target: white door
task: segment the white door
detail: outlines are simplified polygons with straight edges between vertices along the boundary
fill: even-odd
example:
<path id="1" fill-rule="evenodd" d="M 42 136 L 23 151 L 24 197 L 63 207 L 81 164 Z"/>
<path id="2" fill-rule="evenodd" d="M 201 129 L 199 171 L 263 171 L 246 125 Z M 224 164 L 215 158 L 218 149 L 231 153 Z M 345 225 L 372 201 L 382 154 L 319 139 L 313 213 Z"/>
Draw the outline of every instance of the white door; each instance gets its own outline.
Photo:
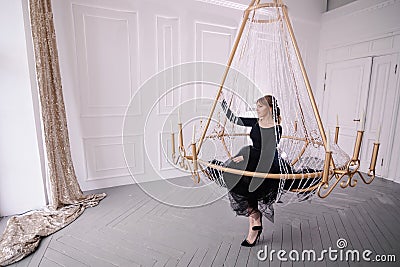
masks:
<path id="1" fill-rule="evenodd" d="M 398 103 L 397 80 L 398 76 L 396 66 L 399 59 L 399 54 L 393 54 L 373 58 L 371 78 L 369 94 L 365 132 L 361 154 L 361 162 L 362 170 L 365 171 L 368 169 L 370 161 L 374 142 L 376 141 L 379 128 L 381 128 L 380 137 L 380 145 L 376 169 L 377 176 L 388 177 L 391 155 L 393 151 L 393 145 L 395 136 L 396 120 L 396 114 Z M 398 158 L 398 150 L 397 155 Z"/>
<path id="2" fill-rule="evenodd" d="M 332 137 L 334 133 L 338 118 L 340 129 L 339 140 L 338 144 L 346 153 L 352 156 L 357 129 L 360 124 L 356 121 L 361 119 L 362 113 L 366 111 L 370 78 L 372 59 L 371 57 L 351 60 L 335 63 L 329 63 L 326 67 L 326 77 L 323 103 L 323 110 L 325 126 L 326 130 L 330 130 Z"/>

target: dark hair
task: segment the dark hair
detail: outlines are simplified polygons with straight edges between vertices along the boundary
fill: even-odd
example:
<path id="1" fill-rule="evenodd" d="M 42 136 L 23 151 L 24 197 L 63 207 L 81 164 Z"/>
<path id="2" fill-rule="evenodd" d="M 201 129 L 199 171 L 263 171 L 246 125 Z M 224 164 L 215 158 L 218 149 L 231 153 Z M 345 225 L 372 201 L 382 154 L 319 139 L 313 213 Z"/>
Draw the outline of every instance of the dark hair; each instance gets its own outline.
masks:
<path id="1" fill-rule="evenodd" d="M 281 120 L 280 109 L 278 105 L 278 103 L 275 97 L 271 95 L 265 95 L 257 100 L 257 103 L 260 103 L 266 106 L 268 106 L 272 108 L 272 116 L 275 122 L 275 123 L 280 124 Z"/>

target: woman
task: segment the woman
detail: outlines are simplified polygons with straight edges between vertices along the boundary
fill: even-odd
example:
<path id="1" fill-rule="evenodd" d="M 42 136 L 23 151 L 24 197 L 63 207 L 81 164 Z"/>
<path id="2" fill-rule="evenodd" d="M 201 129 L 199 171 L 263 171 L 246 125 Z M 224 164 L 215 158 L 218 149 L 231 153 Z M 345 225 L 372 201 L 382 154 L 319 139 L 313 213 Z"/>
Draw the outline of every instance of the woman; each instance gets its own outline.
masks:
<path id="1" fill-rule="evenodd" d="M 269 94 L 257 100 L 257 105 L 256 109 L 258 118 L 254 118 L 236 117 L 229 108 L 225 100 L 222 103 L 222 107 L 230 121 L 236 124 L 247 127 L 251 127 L 250 136 L 253 144 L 243 148 L 231 159 L 224 163 L 224 165 L 231 168 L 255 172 L 272 173 L 280 173 L 280 168 L 279 159 L 276 147 L 279 142 L 282 132 L 282 128 L 279 124 L 281 119 L 280 114 L 280 109 L 275 98 Z M 259 239 L 262 231 L 262 214 L 273 223 L 273 218 L 274 214 L 273 205 L 277 197 L 280 179 L 267 179 L 237 175 L 225 172 L 223 176 L 224 181 L 229 191 L 228 195 L 233 209 L 237 215 L 249 217 L 249 230 L 247 238 L 242 242 L 242 246 L 254 246 Z"/>

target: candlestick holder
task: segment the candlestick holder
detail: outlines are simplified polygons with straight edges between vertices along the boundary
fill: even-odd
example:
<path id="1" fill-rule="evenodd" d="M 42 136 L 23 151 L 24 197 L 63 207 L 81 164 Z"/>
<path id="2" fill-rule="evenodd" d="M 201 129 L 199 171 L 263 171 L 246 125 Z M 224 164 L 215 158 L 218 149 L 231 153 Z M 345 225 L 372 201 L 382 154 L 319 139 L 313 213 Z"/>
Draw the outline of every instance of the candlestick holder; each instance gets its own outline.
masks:
<path id="1" fill-rule="evenodd" d="M 339 126 L 336 126 L 335 131 L 334 143 L 337 144 L 338 144 L 339 132 Z"/>
<path id="2" fill-rule="evenodd" d="M 325 165 L 324 171 L 324 175 L 318 189 L 318 193 L 319 197 L 324 198 L 328 196 L 340 181 L 340 187 L 345 188 L 349 186 L 353 187 L 357 185 L 357 179 L 354 177 L 357 175 L 361 178 L 364 183 L 369 184 L 372 182 L 375 177 L 375 170 L 377 158 L 379 150 L 380 142 L 375 142 L 374 144 L 369 170 L 367 174 L 371 179 L 365 179 L 364 175 L 359 171 L 360 165 L 360 161 L 359 157 L 364 131 L 362 130 L 358 130 L 354 147 L 352 159 L 348 163 L 345 168 L 339 169 L 333 168 L 333 172 L 331 175 L 327 176 L 327 166 Z M 335 144 L 338 134 L 338 126 L 335 135 Z M 329 181 L 334 177 L 336 178 L 330 186 Z M 325 163 L 326 164 L 328 156 L 326 154 Z M 324 193 L 323 190 L 327 190 Z"/>
<path id="3" fill-rule="evenodd" d="M 375 176 L 375 169 L 378 155 L 380 144 L 379 142 L 375 142 L 373 148 L 373 150 L 370 165 L 369 170 L 370 171 L 366 174 L 371 177 L 371 179 L 367 181 L 364 180 L 362 176 L 362 180 L 363 179 L 365 183 L 370 184 L 374 178 Z"/>

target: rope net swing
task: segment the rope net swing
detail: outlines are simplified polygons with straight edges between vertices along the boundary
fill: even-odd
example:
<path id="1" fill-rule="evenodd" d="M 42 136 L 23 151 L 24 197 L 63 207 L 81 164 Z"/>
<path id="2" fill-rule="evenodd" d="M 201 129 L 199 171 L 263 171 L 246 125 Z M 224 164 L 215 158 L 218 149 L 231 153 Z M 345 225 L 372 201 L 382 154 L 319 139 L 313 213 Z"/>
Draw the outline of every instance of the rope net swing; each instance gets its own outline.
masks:
<path id="1" fill-rule="evenodd" d="M 288 16 L 286 6 L 279 0 L 272 3 L 263 3 L 253 0 L 245 12 L 220 86 L 207 120 L 201 121 L 197 127 L 196 137 L 191 150 L 187 152 L 183 146 L 179 148 L 181 164 L 187 161 L 194 177 L 212 180 L 220 185 L 225 186 L 220 174 L 225 173 L 270 179 L 279 179 L 279 193 L 287 191 L 296 192 L 298 196 L 311 197 L 315 191 L 328 188 L 329 180 L 336 178 L 333 187 L 325 194 L 318 194 L 322 197 L 326 197 L 341 179 L 347 175 L 347 181 L 342 181 L 341 187 L 355 186 L 357 180 L 351 181 L 354 174 L 358 172 L 359 163 L 358 156 L 359 150 L 351 159 L 337 144 L 337 136 L 332 143 L 326 136 Z M 254 108 L 256 100 L 265 95 L 270 95 L 274 97 L 272 112 L 275 122 L 281 126 L 281 133 L 275 132 L 276 141 L 279 158 L 279 173 L 269 173 L 268 170 L 251 172 L 236 168 L 229 164 L 230 159 L 243 147 L 250 143 L 248 128 L 238 125 L 238 117 L 257 117 Z M 363 182 L 370 183 L 375 176 L 373 168 L 372 180 Z M 302 199 L 293 197 L 288 202 Z M 355 151 L 358 143 L 362 143 L 357 137 Z"/>

